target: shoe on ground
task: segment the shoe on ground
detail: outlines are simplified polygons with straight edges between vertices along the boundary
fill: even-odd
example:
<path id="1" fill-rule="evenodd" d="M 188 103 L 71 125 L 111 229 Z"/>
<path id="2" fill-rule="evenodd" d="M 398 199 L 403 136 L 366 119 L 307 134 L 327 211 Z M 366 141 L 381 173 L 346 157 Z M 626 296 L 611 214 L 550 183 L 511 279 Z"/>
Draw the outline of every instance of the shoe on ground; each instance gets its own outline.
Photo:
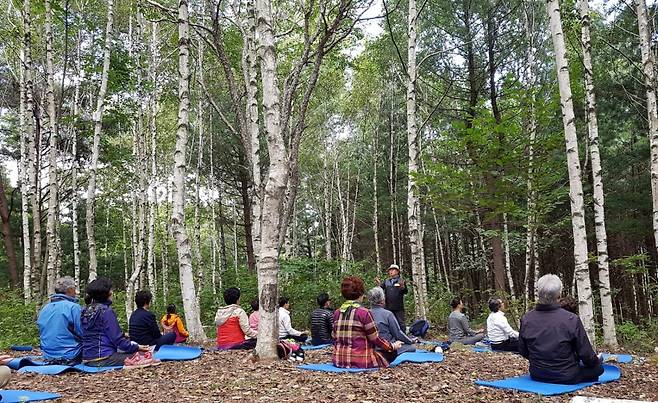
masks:
<path id="1" fill-rule="evenodd" d="M 137 352 L 130 357 L 128 357 L 124 362 L 124 369 L 133 369 L 159 365 L 161 362 L 160 360 L 153 358 L 152 353 L 150 352 L 145 352 L 143 353 Z"/>

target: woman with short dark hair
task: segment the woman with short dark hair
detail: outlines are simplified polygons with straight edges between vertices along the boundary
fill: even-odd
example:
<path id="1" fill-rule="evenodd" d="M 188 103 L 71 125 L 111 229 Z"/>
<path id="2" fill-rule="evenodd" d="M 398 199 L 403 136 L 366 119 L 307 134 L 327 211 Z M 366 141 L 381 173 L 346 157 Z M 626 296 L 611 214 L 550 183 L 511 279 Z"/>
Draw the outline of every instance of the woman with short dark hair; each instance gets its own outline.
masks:
<path id="1" fill-rule="evenodd" d="M 332 361 L 336 367 L 345 368 L 368 368 L 387 367 L 389 363 L 384 356 L 375 350 L 376 346 L 389 353 L 399 349 L 403 342 L 396 342 L 392 344 L 380 337 L 375 323 L 369 310 L 361 305 L 365 291 L 363 280 L 357 277 L 345 277 L 341 283 L 341 294 L 346 300 L 341 307 L 334 312 L 334 322 L 332 335 L 335 341 Z"/>
<path id="2" fill-rule="evenodd" d="M 155 346 L 155 350 L 159 350 L 162 345 L 173 345 L 176 340 L 176 334 L 172 332 L 161 334 L 160 330 L 157 323 L 155 315 L 149 310 L 152 299 L 152 295 L 150 291 L 141 290 L 136 293 L 135 297 L 135 301 L 137 309 L 131 314 L 129 321 L 129 332 L 131 340 L 143 345 Z"/>
<path id="3" fill-rule="evenodd" d="M 504 312 L 505 305 L 501 298 L 493 297 L 489 301 L 489 308 L 491 312 L 487 319 L 487 332 L 491 345 L 492 350 L 516 352 L 518 351 L 518 341 L 519 333 L 510 326 Z"/>

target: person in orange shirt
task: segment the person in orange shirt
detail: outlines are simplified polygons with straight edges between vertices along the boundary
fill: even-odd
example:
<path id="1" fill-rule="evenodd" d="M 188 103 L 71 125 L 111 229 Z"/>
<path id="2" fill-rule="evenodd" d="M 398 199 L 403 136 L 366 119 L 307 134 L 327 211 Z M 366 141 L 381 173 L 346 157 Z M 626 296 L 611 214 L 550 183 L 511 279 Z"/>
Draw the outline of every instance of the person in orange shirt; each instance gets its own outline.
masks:
<path id="1" fill-rule="evenodd" d="M 226 306 L 219 308 L 216 314 L 215 321 L 217 328 L 217 347 L 220 349 L 254 349 L 256 345 L 257 332 L 249 326 L 249 319 L 246 313 L 240 306 L 240 290 L 234 286 L 224 291 L 224 299 Z"/>
<path id="2" fill-rule="evenodd" d="M 177 314 L 176 307 L 173 303 L 167 306 L 167 313 L 162 317 L 161 322 L 164 332 L 165 333 L 174 332 L 176 335 L 175 343 L 184 343 L 189 336 L 189 332 L 185 328 L 184 324 L 181 318 Z"/>

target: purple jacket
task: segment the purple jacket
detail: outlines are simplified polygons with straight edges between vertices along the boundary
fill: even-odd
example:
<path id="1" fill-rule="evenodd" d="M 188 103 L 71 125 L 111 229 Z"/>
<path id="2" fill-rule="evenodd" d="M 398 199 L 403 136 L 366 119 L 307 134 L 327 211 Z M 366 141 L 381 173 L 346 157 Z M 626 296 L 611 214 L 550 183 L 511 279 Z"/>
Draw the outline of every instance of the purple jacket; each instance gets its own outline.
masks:
<path id="1" fill-rule="evenodd" d="M 589 368 L 599 367 L 601 363 L 594 351 L 587 336 L 580 318 L 576 315 L 563 309 L 558 305 L 537 304 L 535 309 L 525 314 L 521 320 L 519 343 L 519 351 L 521 355 L 529 360 L 529 368 L 531 377 L 535 380 L 553 383 L 573 383 L 578 377 L 580 373 L 579 363 L 582 359 L 582 365 Z"/>
<path id="2" fill-rule="evenodd" d="M 85 307 L 82 311 L 82 327 L 83 331 L 82 356 L 83 361 L 99 360 L 110 356 L 116 352 L 132 353 L 138 351 L 138 344 L 125 337 L 120 327 L 115 313 L 110 307 L 111 302 L 104 303 L 93 303 Z"/>

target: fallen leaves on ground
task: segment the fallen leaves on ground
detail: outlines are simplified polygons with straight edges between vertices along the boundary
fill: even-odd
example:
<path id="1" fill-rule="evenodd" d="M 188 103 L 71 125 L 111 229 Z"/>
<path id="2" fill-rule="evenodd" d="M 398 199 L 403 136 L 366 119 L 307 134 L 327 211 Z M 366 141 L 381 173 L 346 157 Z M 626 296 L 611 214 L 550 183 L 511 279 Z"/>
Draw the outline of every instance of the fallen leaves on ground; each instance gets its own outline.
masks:
<path id="1" fill-rule="evenodd" d="M 473 381 L 477 379 L 489 380 L 524 374 L 527 370 L 527 361 L 517 355 L 502 353 L 476 353 L 468 351 L 448 351 L 444 362 L 437 364 L 404 364 L 395 368 L 357 374 L 332 374 L 298 370 L 293 362 L 283 361 L 265 363 L 251 362 L 248 351 L 205 353 L 200 359 L 187 362 L 165 362 L 156 367 L 91 374 L 72 373 L 53 376 L 14 373 L 7 389 L 28 389 L 55 392 L 62 395 L 61 401 L 82 403 L 119 402 L 197 401 L 292 402 L 312 401 L 319 402 L 351 402 L 366 403 L 400 401 L 412 402 L 445 401 L 476 402 L 567 402 L 573 395 L 544 398 L 530 394 L 476 386 Z M 641 364 L 622 364 L 622 377 L 620 381 L 603 385 L 598 385 L 579 391 L 577 395 L 658 401 L 658 368 L 648 361 Z M 330 362 L 330 349 L 306 352 L 306 363 Z"/>

